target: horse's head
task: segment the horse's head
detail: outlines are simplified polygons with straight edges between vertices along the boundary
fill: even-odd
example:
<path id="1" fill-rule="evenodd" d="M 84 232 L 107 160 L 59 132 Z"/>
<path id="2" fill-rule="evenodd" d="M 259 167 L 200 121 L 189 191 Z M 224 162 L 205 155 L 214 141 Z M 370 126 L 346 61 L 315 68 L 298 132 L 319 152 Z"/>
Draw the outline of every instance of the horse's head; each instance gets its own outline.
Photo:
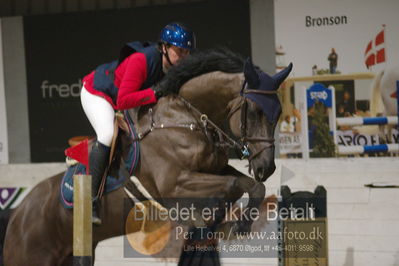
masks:
<path id="1" fill-rule="evenodd" d="M 251 61 L 248 59 L 245 64 L 244 68 L 245 84 L 241 92 L 241 96 L 231 103 L 236 106 L 231 112 L 230 126 L 234 134 L 241 137 L 243 144 L 247 146 L 249 153 L 248 159 L 250 166 L 257 181 L 264 182 L 275 170 L 274 154 L 275 150 L 274 141 L 274 131 L 281 113 L 282 108 L 277 94 L 277 90 L 281 84 L 289 74 L 292 68 L 292 63 L 285 69 L 271 77 L 259 69 L 255 68 Z M 241 110 L 241 112 L 235 112 L 235 110 Z"/>

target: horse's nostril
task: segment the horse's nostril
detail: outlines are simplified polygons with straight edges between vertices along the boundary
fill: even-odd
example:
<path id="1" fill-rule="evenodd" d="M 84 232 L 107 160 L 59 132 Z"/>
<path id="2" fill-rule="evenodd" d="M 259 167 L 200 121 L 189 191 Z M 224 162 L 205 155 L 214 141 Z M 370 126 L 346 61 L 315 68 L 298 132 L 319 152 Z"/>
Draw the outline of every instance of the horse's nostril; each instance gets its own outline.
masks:
<path id="1" fill-rule="evenodd" d="M 263 178 L 265 170 L 262 166 L 261 168 L 258 168 L 256 172 L 258 178 L 261 179 Z"/>
<path id="2" fill-rule="evenodd" d="M 261 167 L 257 168 L 255 172 L 253 172 L 257 175 L 255 175 L 258 181 L 264 181 L 273 174 L 276 168 L 276 167 L 274 164 L 266 168 L 265 167 Z"/>

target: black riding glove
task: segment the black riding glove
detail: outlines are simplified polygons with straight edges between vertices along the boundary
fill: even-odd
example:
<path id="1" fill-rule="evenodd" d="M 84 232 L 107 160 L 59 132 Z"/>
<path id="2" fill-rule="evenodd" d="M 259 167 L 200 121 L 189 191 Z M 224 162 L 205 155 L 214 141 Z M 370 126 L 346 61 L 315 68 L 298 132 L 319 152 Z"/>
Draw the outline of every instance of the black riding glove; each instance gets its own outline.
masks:
<path id="1" fill-rule="evenodd" d="M 152 87 L 152 89 L 154 92 L 154 94 L 157 100 L 158 100 L 162 97 L 167 96 L 170 92 L 167 90 L 163 88 L 157 84 Z"/>

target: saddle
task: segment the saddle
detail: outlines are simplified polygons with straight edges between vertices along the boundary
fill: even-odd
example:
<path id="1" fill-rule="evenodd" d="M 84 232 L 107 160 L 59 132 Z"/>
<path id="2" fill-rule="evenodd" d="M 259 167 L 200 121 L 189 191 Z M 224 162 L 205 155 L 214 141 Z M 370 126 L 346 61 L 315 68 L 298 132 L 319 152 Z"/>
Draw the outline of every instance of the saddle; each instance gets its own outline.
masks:
<path id="1" fill-rule="evenodd" d="M 108 193 L 119 188 L 124 185 L 125 181 L 131 176 L 138 164 L 140 152 L 138 141 L 126 141 L 126 139 L 137 139 L 137 134 L 132 120 L 126 110 L 124 113 L 120 112 L 116 113 L 114 128 L 114 135 L 111 148 L 109 163 L 104 174 L 98 194 L 100 198 L 104 193 Z M 73 208 L 73 175 L 86 174 L 86 166 L 71 158 L 67 157 L 66 160 L 68 166 L 61 183 L 61 195 L 60 199 L 65 208 Z M 89 140 L 89 151 L 94 143 L 95 137 L 79 136 L 69 139 L 68 143 L 72 146 L 76 145 L 87 139 Z M 127 145 L 126 149 L 128 150 L 127 155 L 124 159 L 124 167 L 121 167 L 122 153 L 122 145 Z"/>
<path id="2" fill-rule="evenodd" d="M 111 149 L 109 161 L 109 167 L 115 158 L 115 152 L 117 139 L 119 135 L 119 130 L 121 130 L 127 134 L 130 134 L 130 129 L 128 124 L 122 112 L 115 113 L 114 127 L 114 131 L 112 140 L 111 145 Z M 96 139 L 95 136 L 77 136 L 70 138 L 68 141 L 69 147 L 73 147 L 79 144 L 87 139 L 89 143 L 89 150 L 91 150 L 91 147 Z M 74 159 L 67 156 L 66 158 L 66 162 L 68 166 L 70 166 L 78 163 L 78 161 Z"/>

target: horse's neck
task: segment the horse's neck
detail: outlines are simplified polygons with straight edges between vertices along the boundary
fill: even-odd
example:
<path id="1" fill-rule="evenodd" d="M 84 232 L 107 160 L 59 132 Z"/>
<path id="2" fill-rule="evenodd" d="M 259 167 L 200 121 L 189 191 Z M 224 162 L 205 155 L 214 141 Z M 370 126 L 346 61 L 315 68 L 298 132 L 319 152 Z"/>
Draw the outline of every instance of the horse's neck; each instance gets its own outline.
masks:
<path id="1" fill-rule="evenodd" d="M 219 125 L 221 125 L 229 112 L 228 103 L 238 96 L 244 79 L 243 73 L 230 74 L 216 71 L 192 79 L 183 85 L 179 93 L 179 94 L 202 112 L 208 116 L 211 120 Z"/>

